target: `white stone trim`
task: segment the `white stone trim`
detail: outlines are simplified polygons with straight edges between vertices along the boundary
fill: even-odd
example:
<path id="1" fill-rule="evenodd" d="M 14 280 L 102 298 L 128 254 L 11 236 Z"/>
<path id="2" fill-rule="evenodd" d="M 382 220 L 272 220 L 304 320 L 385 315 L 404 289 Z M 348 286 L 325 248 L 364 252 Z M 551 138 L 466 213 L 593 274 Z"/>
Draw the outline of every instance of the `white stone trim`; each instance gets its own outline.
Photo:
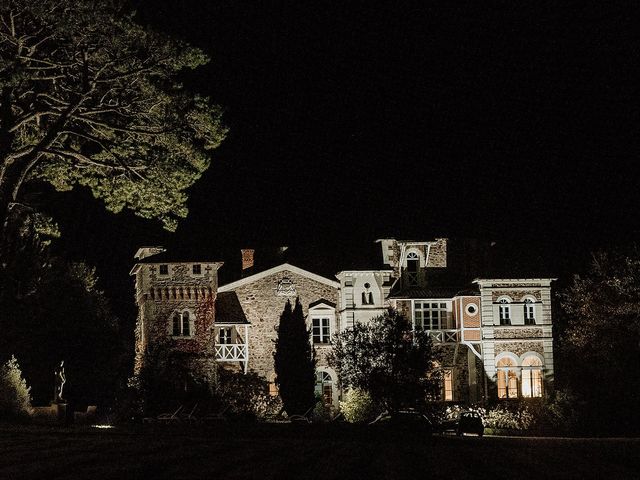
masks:
<path id="1" fill-rule="evenodd" d="M 313 273 L 287 263 L 285 263 L 275 267 L 230 283 L 219 287 L 217 292 L 225 292 L 232 291 L 240 287 L 254 282 L 283 271 L 289 271 L 298 275 L 303 276 L 323 284 L 337 289 L 340 287 L 340 283 L 338 282 Z"/>

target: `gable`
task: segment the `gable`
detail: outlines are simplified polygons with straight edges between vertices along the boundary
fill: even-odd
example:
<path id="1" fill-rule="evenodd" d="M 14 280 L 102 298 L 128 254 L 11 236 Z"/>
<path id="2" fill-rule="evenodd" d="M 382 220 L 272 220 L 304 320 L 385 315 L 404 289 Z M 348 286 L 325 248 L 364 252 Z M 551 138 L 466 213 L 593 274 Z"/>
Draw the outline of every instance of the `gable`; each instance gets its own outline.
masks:
<path id="1" fill-rule="evenodd" d="M 280 265 L 256 274 L 244 278 L 228 284 L 219 287 L 217 292 L 228 292 L 261 280 L 270 276 L 283 272 L 287 272 L 304 277 L 330 287 L 337 289 L 339 288 L 339 282 L 327 278 L 286 263 Z M 279 288 L 283 289 L 283 295 L 287 293 L 284 290 L 288 285 L 280 285 Z"/>

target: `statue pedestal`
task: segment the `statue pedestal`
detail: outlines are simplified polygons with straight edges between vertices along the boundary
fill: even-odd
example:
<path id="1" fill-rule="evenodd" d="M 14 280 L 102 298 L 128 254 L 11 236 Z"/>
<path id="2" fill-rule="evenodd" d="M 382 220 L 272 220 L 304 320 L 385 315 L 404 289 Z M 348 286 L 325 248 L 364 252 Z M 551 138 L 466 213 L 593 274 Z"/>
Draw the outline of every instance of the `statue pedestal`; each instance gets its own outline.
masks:
<path id="1" fill-rule="evenodd" d="M 53 413 L 56 419 L 56 423 L 61 424 L 65 424 L 67 417 L 67 403 L 62 403 L 52 402 L 50 406 Z"/>

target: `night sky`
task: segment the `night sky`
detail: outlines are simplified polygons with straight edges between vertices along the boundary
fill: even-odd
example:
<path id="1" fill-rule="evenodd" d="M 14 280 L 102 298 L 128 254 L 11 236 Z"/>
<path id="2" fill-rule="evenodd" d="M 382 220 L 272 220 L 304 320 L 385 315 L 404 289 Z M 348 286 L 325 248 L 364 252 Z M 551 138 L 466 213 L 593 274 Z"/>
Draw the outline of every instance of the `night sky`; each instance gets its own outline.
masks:
<path id="1" fill-rule="evenodd" d="M 185 78 L 185 84 L 222 104 L 231 134 L 213 156 L 211 168 L 190 191 L 190 214 L 174 235 L 163 232 L 157 222 L 138 219 L 129 214 L 110 215 L 84 191 L 57 196 L 50 207 L 62 225 L 63 237 L 56 246 L 71 257 L 97 265 L 108 293 L 133 307 L 132 281 L 127 275 L 138 245 L 160 244 L 206 254 L 205 258 L 238 262 L 240 258 L 215 258 L 238 248 L 313 243 L 331 248 L 370 243 L 381 237 L 427 240 L 439 236 L 479 238 L 513 246 L 557 268 L 560 275 L 581 265 L 590 249 L 627 244 L 635 240 L 640 226 L 637 161 L 639 151 L 638 66 L 639 44 L 633 14 L 605 5 L 589 10 L 583 4 L 525 7 L 507 2 L 498 7 L 452 7 L 450 2 L 390 2 L 386 6 L 367 2 L 177 1 L 141 0 L 137 2 L 139 20 L 200 47 L 212 56 L 210 65 Z"/>

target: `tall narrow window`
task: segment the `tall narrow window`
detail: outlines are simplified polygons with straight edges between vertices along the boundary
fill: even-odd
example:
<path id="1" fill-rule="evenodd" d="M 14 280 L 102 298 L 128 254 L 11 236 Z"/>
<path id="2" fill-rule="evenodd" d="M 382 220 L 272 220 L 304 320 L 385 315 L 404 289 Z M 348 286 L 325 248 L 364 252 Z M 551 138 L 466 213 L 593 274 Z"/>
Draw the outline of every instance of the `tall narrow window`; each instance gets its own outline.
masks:
<path id="1" fill-rule="evenodd" d="M 321 395 L 324 405 L 331 406 L 333 402 L 333 381 L 331 376 L 327 371 L 317 372 L 316 379 L 316 394 Z"/>
<path id="2" fill-rule="evenodd" d="M 542 363 L 540 359 L 532 355 L 527 357 L 523 360 L 522 367 L 522 397 L 541 397 L 542 395 L 543 384 Z"/>
<path id="3" fill-rule="evenodd" d="M 410 286 L 417 286 L 418 284 L 419 259 L 419 256 L 414 252 L 410 252 L 407 256 L 406 265 L 407 263 L 407 281 Z"/>
<path id="4" fill-rule="evenodd" d="M 219 343 L 222 344 L 231 344 L 232 342 L 232 331 L 231 327 L 221 327 L 219 330 Z"/>
<path id="5" fill-rule="evenodd" d="M 368 302 L 371 306 L 374 302 L 373 300 L 373 296 L 372 292 L 369 292 L 368 294 L 368 298 L 369 302 Z"/>
<path id="6" fill-rule="evenodd" d="M 362 294 L 362 303 L 363 305 L 367 305 L 368 303 L 368 299 L 366 294 L 367 293 L 363 291 Z"/>
<path id="7" fill-rule="evenodd" d="M 511 325 L 511 314 L 509 302 L 507 299 L 504 298 L 499 301 L 499 315 L 500 325 Z"/>
<path id="8" fill-rule="evenodd" d="M 530 299 L 526 299 L 524 306 L 524 321 L 525 325 L 536 325 L 535 317 L 534 302 Z"/>
<path id="9" fill-rule="evenodd" d="M 185 336 L 189 336 L 191 335 L 190 330 L 190 317 L 189 312 L 185 311 L 182 315 L 182 335 Z"/>
<path id="10" fill-rule="evenodd" d="M 443 372 L 444 394 L 444 401 L 453 401 L 453 373 L 451 369 L 444 369 Z"/>
<path id="11" fill-rule="evenodd" d="M 497 376 L 498 398 L 502 399 L 517 398 L 518 392 L 516 366 L 512 359 L 508 358 L 504 358 L 497 362 Z"/>
<path id="12" fill-rule="evenodd" d="M 159 267 L 159 274 L 162 275 L 168 275 L 168 265 L 166 264 L 161 264 Z"/>
<path id="13" fill-rule="evenodd" d="M 330 327 L 329 318 L 312 318 L 312 330 L 313 342 L 319 344 L 328 344 L 330 340 Z"/>
<path id="14" fill-rule="evenodd" d="M 180 336 L 181 332 L 181 321 L 179 313 L 175 313 L 173 317 L 172 324 L 172 335 L 175 336 Z"/>

